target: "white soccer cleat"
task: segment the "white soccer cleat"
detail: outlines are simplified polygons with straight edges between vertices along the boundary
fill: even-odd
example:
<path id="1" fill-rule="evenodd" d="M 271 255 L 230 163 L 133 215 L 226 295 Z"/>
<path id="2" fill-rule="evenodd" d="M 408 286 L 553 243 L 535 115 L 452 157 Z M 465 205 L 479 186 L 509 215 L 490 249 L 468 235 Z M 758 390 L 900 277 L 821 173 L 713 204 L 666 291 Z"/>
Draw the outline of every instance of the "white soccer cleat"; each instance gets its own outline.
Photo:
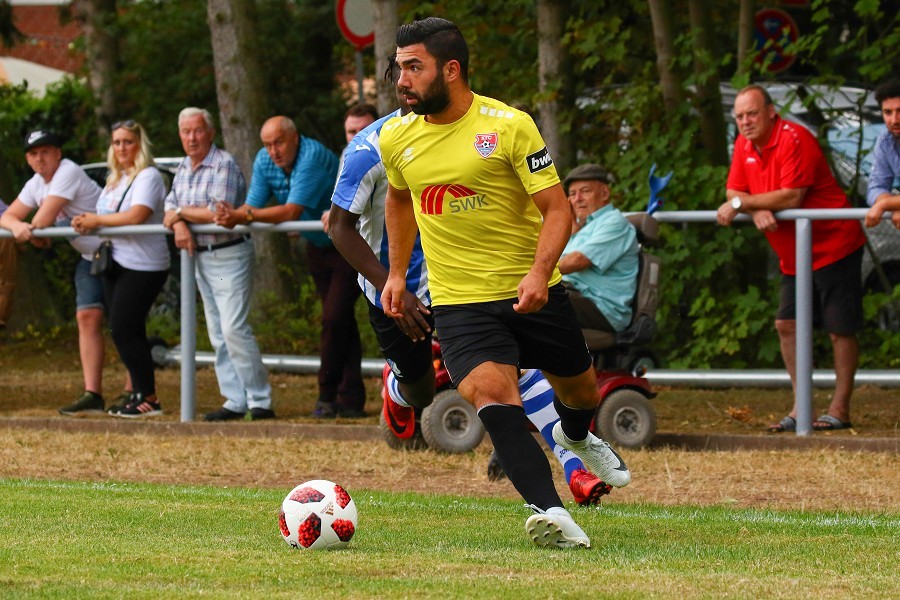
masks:
<path id="1" fill-rule="evenodd" d="M 590 541 L 586 534 L 576 523 L 568 511 L 561 507 L 553 507 L 543 511 L 533 505 L 525 505 L 536 513 L 532 515 L 527 519 L 525 524 L 526 532 L 535 544 L 539 546 L 549 546 L 561 548 L 570 548 L 579 547 L 590 548 Z"/>
<path id="2" fill-rule="evenodd" d="M 552 432 L 553 439 L 562 447 L 573 452 L 582 460 L 588 470 L 592 472 L 606 483 L 615 487 L 623 487 L 629 484 L 631 480 L 630 472 L 622 459 L 608 443 L 589 432 L 585 440 L 578 442 L 570 440 L 562 430 L 561 422 L 557 422 L 554 426 Z"/>

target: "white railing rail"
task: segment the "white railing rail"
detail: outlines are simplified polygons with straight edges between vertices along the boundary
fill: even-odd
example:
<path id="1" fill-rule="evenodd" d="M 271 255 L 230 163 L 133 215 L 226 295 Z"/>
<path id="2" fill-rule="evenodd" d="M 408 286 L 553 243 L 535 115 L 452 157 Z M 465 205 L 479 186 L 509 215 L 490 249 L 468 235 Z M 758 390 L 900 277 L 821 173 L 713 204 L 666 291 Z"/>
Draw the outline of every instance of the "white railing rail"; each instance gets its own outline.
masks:
<path id="1" fill-rule="evenodd" d="M 797 331 L 796 370 L 797 436 L 811 435 L 813 418 L 812 407 L 813 372 L 812 363 L 812 309 L 813 295 L 811 255 L 812 233 L 812 220 L 863 220 L 868 209 L 793 209 L 776 212 L 777 220 L 794 220 L 796 224 L 796 327 Z M 194 276 L 195 259 L 182 249 L 181 254 L 181 422 L 192 421 L 195 413 L 196 323 L 196 290 Z M 196 233 L 237 232 L 267 233 L 301 231 L 322 231 L 321 223 L 313 221 L 273 224 L 254 224 L 250 226 L 239 226 L 229 230 L 213 225 L 192 225 L 191 229 Z M 661 211 L 653 215 L 660 223 L 716 223 L 716 211 Z M 111 228 L 98 228 L 94 234 L 112 237 L 124 235 L 172 234 L 161 225 L 136 225 Z M 70 227 L 55 227 L 32 231 L 36 237 L 71 237 L 78 234 Z M 877 371 L 872 373 L 875 381 L 890 385 L 900 385 L 900 371 Z M 679 376 L 667 379 L 663 370 L 648 375 L 652 382 L 685 381 L 684 372 L 678 372 Z M 732 372 L 731 378 L 736 385 L 747 384 L 746 377 L 742 377 L 740 372 Z M 735 222 L 747 222 L 751 220 L 748 215 L 738 215 Z M 10 232 L 0 229 L 0 237 L 12 237 Z M 716 377 L 719 381 L 730 376 L 720 371 Z M 697 381 L 702 383 L 705 379 L 702 371 L 697 373 Z M 861 373 L 860 379 L 869 380 L 868 375 Z M 820 372 L 817 377 L 820 386 L 823 377 Z M 760 379 L 751 375 L 750 380 L 756 382 Z M 885 213 L 883 219 L 890 219 L 890 213 Z"/>

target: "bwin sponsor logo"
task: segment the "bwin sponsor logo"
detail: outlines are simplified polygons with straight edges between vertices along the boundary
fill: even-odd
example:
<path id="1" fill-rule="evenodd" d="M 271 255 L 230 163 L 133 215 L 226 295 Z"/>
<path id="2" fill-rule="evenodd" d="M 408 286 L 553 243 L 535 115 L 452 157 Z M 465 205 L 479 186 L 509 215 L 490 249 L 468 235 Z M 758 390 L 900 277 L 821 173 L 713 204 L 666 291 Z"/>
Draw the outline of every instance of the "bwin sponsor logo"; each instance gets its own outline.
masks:
<path id="1" fill-rule="evenodd" d="M 546 147 L 541 149 L 541 150 L 526 157 L 527 165 L 531 173 L 535 173 L 553 164 L 552 159 Z"/>

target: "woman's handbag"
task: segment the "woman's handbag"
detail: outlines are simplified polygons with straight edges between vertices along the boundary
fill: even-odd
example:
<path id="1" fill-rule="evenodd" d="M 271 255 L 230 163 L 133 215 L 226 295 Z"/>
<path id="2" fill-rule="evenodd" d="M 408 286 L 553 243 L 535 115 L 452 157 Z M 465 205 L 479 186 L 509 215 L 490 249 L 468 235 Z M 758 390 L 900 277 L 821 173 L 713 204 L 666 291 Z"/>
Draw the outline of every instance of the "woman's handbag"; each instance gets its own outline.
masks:
<path id="1" fill-rule="evenodd" d="M 90 274 L 99 277 L 112 271 L 112 242 L 109 240 L 104 240 L 94 252 L 91 263 Z"/>
<path id="2" fill-rule="evenodd" d="M 91 263 L 90 274 L 98 277 L 111 272 L 113 267 L 112 244 L 112 240 L 104 240 L 93 254 Z M 129 183 L 118 204 L 114 213 L 118 211 L 133 182 L 133 178 Z"/>

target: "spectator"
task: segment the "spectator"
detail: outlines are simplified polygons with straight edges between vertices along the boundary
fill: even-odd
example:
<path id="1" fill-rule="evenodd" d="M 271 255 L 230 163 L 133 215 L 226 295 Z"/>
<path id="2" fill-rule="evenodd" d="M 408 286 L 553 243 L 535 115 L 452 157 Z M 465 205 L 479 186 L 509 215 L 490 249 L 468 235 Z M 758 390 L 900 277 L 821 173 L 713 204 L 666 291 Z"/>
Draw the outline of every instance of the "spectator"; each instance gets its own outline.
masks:
<path id="1" fill-rule="evenodd" d="M 209 338 L 215 352 L 215 368 L 221 394 L 226 400 L 222 408 L 205 415 L 205 421 L 224 421 L 248 417 L 253 420 L 273 418 L 271 390 L 258 346 L 248 321 L 252 288 L 252 267 L 255 255 L 249 235 L 233 233 L 198 234 L 195 239 L 187 223 L 213 223 L 216 205 L 241 206 L 245 195 L 245 181 L 239 167 L 232 156 L 214 145 L 215 131 L 210 113 L 203 109 L 189 107 L 181 111 L 178 120 L 179 133 L 186 156 L 179 165 L 165 203 L 164 225 L 173 230 L 176 247 L 197 255 L 195 275 L 203 303 Z"/>
<path id="2" fill-rule="evenodd" d="M 345 114 L 344 123 L 344 128 L 347 144 L 362 130 L 378 119 L 377 109 L 373 105 L 369 104 L 360 103 L 351 106 Z M 325 233 L 330 235 L 330 207 L 324 210 L 321 216 L 321 220 Z"/>
<path id="3" fill-rule="evenodd" d="M 366 103 L 360 103 L 352 105 L 346 112 L 344 119 L 344 129 L 346 140 L 348 144 L 360 131 L 378 119 L 379 117 L 377 110 L 373 105 Z"/>
<path id="4" fill-rule="evenodd" d="M 276 116 L 267 120 L 260 131 L 264 146 L 255 157 L 250 188 L 245 206 L 234 209 L 227 205 L 220 206 L 215 222 L 226 227 L 254 222 L 277 223 L 296 220 L 317 221 L 328 206 L 339 166 L 337 157 L 317 141 L 299 134 L 292 120 L 283 116 Z M 319 231 L 304 232 L 309 268 L 322 304 L 321 363 L 318 375 L 319 395 L 312 417 L 333 418 L 337 416 L 355 418 L 364 416 L 365 389 L 361 373 L 362 348 L 354 308 L 360 292 L 356 284 L 356 273 L 336 249 L 327 235 Z M 277 205 L 265 207 L 273 196 Z"/>
<path id="5" fill-rule="evenodd" d="M 112 269 L 101 276 L 113 341 L 131 379 L 131 394 L 109 408 L 109 414 L 129 418 L 159 415 L 162 411 L 156 395 L 154 365 L 146 332 L 146 320 L 153 303 L 167 280 L 170 257 L 164 234 L 120 236 L 112 238 Z M 106 185 L 97 202 L 96 213 L 87 212 L 75 217 L 71 225 L 83 236 L 99 227 L 162 223 L 166 190 L 162 177 L 154 165 L 150 142 L 142 126 L 131 119 L 112 124 L 111 143 L 107 155 L 109 171 Z"/>
<path id="6" fill-rule="evenodd" d="M 10 315 L 17 274 L 18 250 L 15 238 L 0 238 L 0 328 L 5 328 Z M 9 206 L 0 199 L 0 219 Z"/>
<path id="7" fill-rule="evenodd" d="M 850 208 L 847 198 L 835 181 L 816 138 L 801 126 L 784 120 L 777 114 L 771 98 L 763 87 L 752 85 L 738 91 L 734 106 L 734 116 L 739 130 L 727 183 L 727 200 L 718 209 L 718 223 L 728 227 L 739 213 L 749 213 L 758 229 L 764 232 L 779 258 L 782 275 L 780 303 L 775 323 L 779 335 L 782 356 L 796 393 L 795 250 L 795 229 L 793 221 L 777 222 L 772 212 L 794 208 Z M 859 223 L 847 220 L 817 221 L 812 225 L 812 260 L 814 291 L 814 321 L 829 331 L 834 353 L 835 391 L 827 413 L 819 417 L 812 425 L 816 431 L 850 428 L 850 402 L 858 360 L 857 332 L 862 328 L 861 258 L 864 239 Z M 796 430 L 796 404 L 789 415 L 768 428 L 773 433 Z"/>
<path id="8" fill-rule="evenodd" d="M 891 79 L 876 89 L 875 96 L 879 104 L 887 130 L 877 138 L 874 149 L 874 165 L 868 182 L 867 201 L 871 207 L 866 216 L 865 222 L 868 227 L 873 227 L 879 223 L 884 212 L 891 211 L 894 226 L 900 229 L 900 79 Z"/>
<path id="9" fill-rule="evenodd" d="M 406 313 L 403 318 L 393 319 L 384 314 L 380 301 L 380 295 L 388 273 L 384 207 L 387 179 L 381 158 L 378 139 L 383 125 L 392 117 L 408 113 L 409 109 L 401 98 L 401 108 L 371 124 L 351 139 L 343 155 L 332 200 L 330 230 L 335 245 L 351 266 L 359 272 L 358 282 L 367 303 L 370 322 L 387 362 L 383 371 L 382 412 L 389 431 L 399 439 L 411 439 L 415 432 L 414 406 L 421 409 L 431 404 L 435 393 L 435 377 L 431 340 L 433 325 L 428 288 L 427 271 L 418 237 L 415 243 L 412 262 L 407 277 L 408 294 L 404 305 Z M 386 79 L 398 73 L 395 63 L 391 60 Z"/>
<path id="10" fill-rule="evenodd" d="M 589 538 L 564 508 L 554 486 L 547 457 L 528 430 L 518 386 L 518 367 L 542 369 L 559 397 L 553 401 L 561 420 L 553 427 L 552 436 L 559 445 L 571 451 L 606 482 L 620 487 L 630 482 L 630 473 L 616 453 L 588 430 L 600 399 L 590 356 L 555 265 L 570 234 L 570 210 L 550 156 L 531 117 L 498 101 L 474 94 L 468 86 L 468 47 L 459 29 L 450 21 L 432 17 L 398 28 L 396 60 L 402 70 L 398 84 L 414 115 L 394 118 L 385 124 L 379 137 L 389 184 L 386 199 L 390 271 L 380 300 L 388 317 L 403 318 L 407 294 L 406 275 L 417 230 L 428 262 L 430 293 L 446 366 L 460 394 L 474 405 L 497 451 L 502 469 L 535 513 L 525 521 L 527 534 L 538 546 L 590 547 Z"/>
<path id="11" fill-rule="evenodd" d="M 33 230 L 51 226 L 68 226 L 73 218 L 83 213 L 94 211 L 101 189 L 75 163 L 62 157 L 61 139 L 51 131 L 38 129 L 26 135 L 24 147 L 27 162 L 35 174 L 25 185 L 17 198 L 0 218 L 0 225 L 12 232 L 19 243 L 29 242 L 37 248 L 49 248 L 51 239 L 33 236 Z M 101 279 L 90 274 L 90 261 L 100 242 L 99 238 L 91 236 L 77 236 L 68 241 L 81 256 L 75 267 L 74 278 L 76 297 L 76 319 L 78 326 L 80 355 L 84 379 L 84 391 L 75 402 L 58 410 L 61 414 L 69 415 L 104 412 L 104 401 L 102 395 L 102 372 L 104 357 L 104 340 L 102 330 L 104 303 Z M 30 223 L 23 221 L 32 211 L 36 211 Z"/>
<path id="12" fill-rule="evenodd" d="M 558 265 L 578 320 L 582 327 L 610 332 L 622 331 L 630 324 L 632 317 L 632 303 L 637 284 L 639 248 L 635 229 L 611 203 L 609 187 L 613 179 L 606 170 L 595 164 L 584 164 L 573 169 L 565 179 L 564 183 L 578 230 L 570 239 L 563 252 Z"/>

